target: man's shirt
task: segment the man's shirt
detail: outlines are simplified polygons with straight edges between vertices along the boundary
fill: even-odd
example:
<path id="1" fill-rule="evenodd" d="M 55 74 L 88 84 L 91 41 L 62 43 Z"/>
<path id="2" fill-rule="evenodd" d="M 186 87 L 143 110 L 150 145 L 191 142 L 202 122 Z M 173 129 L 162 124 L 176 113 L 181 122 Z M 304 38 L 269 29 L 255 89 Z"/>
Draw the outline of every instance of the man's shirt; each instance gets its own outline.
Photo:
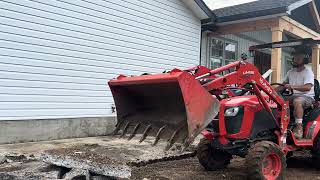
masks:
<path id="1" fill-rule="evenodd" d="M 288 71 L 284 82 L 288 83 L 293 86 L 300 86 L 308 84 L 310 84 L 314 85 L 314 75 L 311 69 L 307 68 L 299 72 L 298 72 L 296 68 L 294 68 Z M 314 92 L 314 87 L 313 85 L 310 91 L 300 92 L 302 91 L 293 90 L 295 94 L 300 94 L 308 96 L 314 98 L 315 93 Z"/>

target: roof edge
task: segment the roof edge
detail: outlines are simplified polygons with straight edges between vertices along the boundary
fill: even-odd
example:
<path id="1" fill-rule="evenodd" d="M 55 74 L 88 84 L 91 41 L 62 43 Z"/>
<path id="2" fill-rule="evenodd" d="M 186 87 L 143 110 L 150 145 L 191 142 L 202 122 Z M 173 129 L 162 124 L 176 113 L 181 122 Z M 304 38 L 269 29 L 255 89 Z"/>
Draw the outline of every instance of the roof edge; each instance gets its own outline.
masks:
<path id="1" fill-rule="evenodd" d="M 221 26 L 233 24 L 240 23 L 255 21 L 260 20 L 275 18 L 284 17 L 282 16 L 287 16 L 287 14 L 285 13 L 281 13 L 279 14 L 275 14 L 263 16 L 249 18 L 247 19 L 242 19 L 233 21 L 221 22 L 216 23 L 217 26 Z"/>
<path id="2" fill-rule="evenodd" d="M 290 14 L 292 13 L 290 12 L 298 8 L 311 2 L 313 1 L 311 0 L 301 0 L 296 2 L 292 4 L 290 4 L 287 8 L 287 13 Z"/>
<path id="3" fill-rule="evenodd" d="M 281 16 L 288 11 L 287 7 L 278 7 L 280 8 L 276 8 L 259 11 L 251 12 L 240 14 L 239 14 L 228 16 L 218 18 L 217 23 L 222 23 L 234 21 L 249 19 L 254 18 L 265 16 L 275 15 L 279 14 L 279 17 L 281 14 Z"/>

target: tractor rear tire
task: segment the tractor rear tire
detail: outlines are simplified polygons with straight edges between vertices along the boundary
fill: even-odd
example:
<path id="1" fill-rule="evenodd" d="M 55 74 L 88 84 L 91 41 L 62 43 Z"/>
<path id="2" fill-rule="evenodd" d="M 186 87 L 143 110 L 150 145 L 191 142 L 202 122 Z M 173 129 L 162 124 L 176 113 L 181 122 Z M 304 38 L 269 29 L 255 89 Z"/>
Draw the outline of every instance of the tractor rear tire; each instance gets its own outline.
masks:
<path id="1" fill-rule="evenodd" d="M 319 170 L 320 168 L 320 134 L 319 132 L 314 140 L 313 145 L 313 146 L 311 150 L 311 152 L 313 157 L 312 158 L 312 163 L 313 167 L 314 167 Z"/>
<path id="2" fill-rule="evenodd" d="M 278 145 L 270 141 L 261 141 L 256 143 L 250 148 L 246 157 L 246 164 L 248 179 L 253 180 L 267 179 L 265 180 L 273 179 L 281 180 L 285 179 L 286 159 L 284 153 L 283 153 Z"/>
<path id="3" fill-rule="evenodd" d="M 230 162 L 231 158 L 232 160 L 232 155 L 222 150 L 213 148 L 211 145 L 210 141 L 205 138 L 201 139 L 201 140 L 198 145 L 197 152 L 197 157 L 199 161 L 199 162 L 206 170 L 210 171 L 214 171 L 226 168 Z"/>

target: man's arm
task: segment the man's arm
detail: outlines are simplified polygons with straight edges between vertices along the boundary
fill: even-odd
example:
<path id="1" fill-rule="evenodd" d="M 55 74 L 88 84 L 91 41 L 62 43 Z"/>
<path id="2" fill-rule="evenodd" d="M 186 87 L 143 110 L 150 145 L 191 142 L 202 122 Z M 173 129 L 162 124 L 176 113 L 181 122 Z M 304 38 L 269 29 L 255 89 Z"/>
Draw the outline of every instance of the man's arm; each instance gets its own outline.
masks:
<path id="1" fill-rule="evenodd" d="M 287 84 L 284 86 L 290 90 L 291 89 L 296 90 L 301 92 L 305 92 L 310 91 L 313 86 L 313 84 L 309 83 L 307 84 L 302 85 L 298 86 L 294 86 L 289 84 Z"/>

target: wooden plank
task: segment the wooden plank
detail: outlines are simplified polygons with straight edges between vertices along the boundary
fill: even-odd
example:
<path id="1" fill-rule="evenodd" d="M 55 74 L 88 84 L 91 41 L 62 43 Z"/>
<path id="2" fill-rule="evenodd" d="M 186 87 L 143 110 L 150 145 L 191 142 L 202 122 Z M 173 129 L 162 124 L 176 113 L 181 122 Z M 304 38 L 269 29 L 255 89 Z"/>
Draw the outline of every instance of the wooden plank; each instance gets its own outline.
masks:
<path id="1" fill-rule="evenodd" d="M 271 68 L 273 72 L 272 75 L 272 83 L 279 82 L 280 82 L 281 78 L 281 67 L 282 49 L 280 48 L 273 48 L 271 54 Z M 273 28 L 272 31 L 272 42 L 282 41 L 282 39 L 283 31 L 278 28 Z"/>
<path id="2" fill-rule="evenodd" d="M 298 22 L 286 16 L 284 16 L 280 18 L 280 29 L 281 29 L 291 35 L 297 38 L 311 38 L 320 36 L 320 34 L 312 30 Z"/>
<path id="3" fill-rule="evenodd" d="M 312 69 L 314 73 L 316 79 L 319 79 L 320 77 L 319 71 L 319 67 L 320 51 L 320 46 L 318 45 L 317 45 L 313 47 L 312 50 Z"/>
<path id="4" fill-rule="evenodd" d="M 313 1 L 309 3 L 309 7 L 313 18 L 315 22 L 316 27 L 319 32 L 320 28 L 320 19 L 317 7 L 314 0 Z"/>
<path id="5" fill-rule="evenodd" d="M 216 35 L 233 34 L 245 32 L 249 32 L 267 29 L 271 29 L 270 28 L 278 25 L 278 18 L 269 18 L 271 19 L 266 19 L 258 20 L 247 22 L 242 22 L 234 24 L 223 25 L 218 27 L 217 31 L 208 34 L 212 35 Z"/>

